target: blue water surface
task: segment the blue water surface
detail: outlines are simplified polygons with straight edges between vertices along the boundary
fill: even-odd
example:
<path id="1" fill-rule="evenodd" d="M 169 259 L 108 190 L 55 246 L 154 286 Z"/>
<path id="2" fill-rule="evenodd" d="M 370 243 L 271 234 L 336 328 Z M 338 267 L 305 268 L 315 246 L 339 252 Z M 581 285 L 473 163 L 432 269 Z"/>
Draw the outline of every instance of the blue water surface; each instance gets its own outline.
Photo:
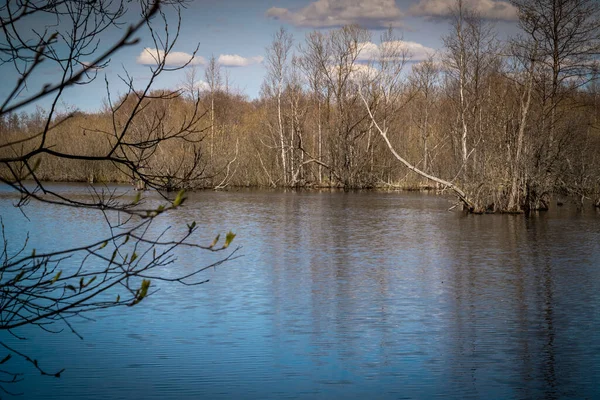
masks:
<path id="1" fill-rule="evenodd" d="M 581 212 L 569 204 L 535 216 L 493 215 L 476 216 L 446 211 L 452 204 L 450 198 L 421 193 L 231 191 L 191 193 L 184 207 L 160 216 L 151 232 L 177 236 L 191 220 L 199 223 L 198 243 L 209 244 L 216 235 L 233 229 L 242 257 L 202 273 L 210 282 L 196 287 L 153 282 L 161 290 L 135 307 L 101 310 L 89 315 L 95 321 L 72 320 L 83 341 L 67 329 L 57 335 L 26 327 L 18 332 L 28 340 L 18 340 L 1 331 L 1 339 L 36 357 L 46 370 L 66 369 L 59 379 L 39 375 L 34 368 L 16 357 L 4 366 L 25 372 L 24 382 L 3 386 L 30 399 L 474 399 L 579 399 L 600 397 L 600 213 L 590 207 Z M 76 246 L 100 240 L 110 232 L 101 212 L 31 203 L 22 212 L 13 206 L 17 198 L 4 188 L 0 194 L 0 210 L 10 251 L 16 251 L 29 234 L 28 248 L 41 252 Z M 176 251 L 177 261 L 160 272 L 170 276 L 207 265 L 225 254 L 181 248 Z M 89 195 L 85 186 L 56 185 L 55 190 L 84 199 Z M 156 193 L 145 192 L 151 204 L 160 201 Z"/>

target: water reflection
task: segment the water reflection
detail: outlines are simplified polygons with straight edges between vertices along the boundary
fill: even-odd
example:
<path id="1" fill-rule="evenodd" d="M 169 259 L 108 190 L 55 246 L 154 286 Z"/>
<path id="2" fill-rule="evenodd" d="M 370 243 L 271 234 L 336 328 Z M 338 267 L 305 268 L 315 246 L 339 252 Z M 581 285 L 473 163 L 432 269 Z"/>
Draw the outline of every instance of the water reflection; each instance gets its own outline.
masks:
<path id="1" fill-rule="evenodd" d="M 448 200 L 423 194 L 245 191 L 229 193 L 192 193 L 186 207 L 161 219 L 156 231 L 170 227 L 174 234 L 194 219 L 204 227 L 199 240 L 209 243 L 217 233 L 234 228 L 245 258 L 207 273 L 212 282 L 199 288 L 161 287 L 161 296 L 149 300 L 144 307 L 83 324 L 85 344 L 76 343 L 72 336 L 36 336 L 35 345 L 58 365 L 67 364 L 74 372 L 57 382 L 30 376 L 29 398 L 135 398 L 144 387 L 144 397 L 213 398 L 506 398 L 592 398 L 598 394 L 595 383 L 600 379 L 600 227 L 598 215 L 590 210 L 582 215 L 567 207 L 531 218 L 516 216 L 467 216 L 447 212 Z M 60 217 L 42 208 L 33 210 L 35 222 L 17 224 L 17 215 L 9 214 L 13 231 L 26 227 L 35 232 L 54 229 Z M 84 213 L 66 217 L 73 230 L 92 236 L 102 223 Z M 190 268 L 210 262 L 210 256 L 180 251 L 177 268 Z M 66 235 L 65 245 L 76 239 Z"/>

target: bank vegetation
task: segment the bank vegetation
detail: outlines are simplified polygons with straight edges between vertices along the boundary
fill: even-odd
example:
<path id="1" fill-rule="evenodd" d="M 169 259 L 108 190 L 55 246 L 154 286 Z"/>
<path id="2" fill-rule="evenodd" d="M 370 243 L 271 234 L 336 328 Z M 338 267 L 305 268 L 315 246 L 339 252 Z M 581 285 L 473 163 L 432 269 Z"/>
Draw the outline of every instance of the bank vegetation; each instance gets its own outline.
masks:
<path id="1" fill-rule="evenodd" d="M 355 25 L 328 31 L 313 31 L 297 42 L 284 28 L 275 33 L 264 62 L 267 73 L 259 98 L 252 100 L 230 87 L 214 58 L 203 71 L 208 88 L 197 91 L 198 70 L 190 66 L 180 88 L 172 92 L 158 91 L 140 96 L 134 91 L 93 113 L 75 112 L 54 116 L 61 121 L 46 136 L 46 147 L 64 154 L 88 155 L 90 159 L 58 159 L 47 153 L 36 155 L 37 178 L 52 181 L 135 182 L 140 179 L 110 160 L 94 160 L 95 156 L 107 154 L 115 143 L 115 132 L 126 132 L 122 141 L 136 143 L 127 156 L 143 174 L 141 185 L 165 190 L 238 187 L 301 187 L 438 189 L 453 193 L 470 212 L 524 212 L 547 209 L 552 195 L 573 197 L 582 204 L 600 204 L 600 93 L 599 70 L 600 32 L 599 5 L 593 0 L 563 1 L 514 1 L 519 10 L 519 35 L 500 41 L 492 25 L 457 0 L 451 19 L 449 32 L 443 39 L 445 49 L 424 59 L 414 59 L 406 43 L 389 29 L 375 39 L 373 33 Z M 6 113 L 0 121 L 0 158 L 6 160 L 40 146 L 34 136 L 45 128 L 46 112 L 38 108 L 34 113 Z M 5 161 L 0 172 L 6 180 L 17 173 L 18 166 Z M 163 140 L 176 132 L 175 140 Z"/>

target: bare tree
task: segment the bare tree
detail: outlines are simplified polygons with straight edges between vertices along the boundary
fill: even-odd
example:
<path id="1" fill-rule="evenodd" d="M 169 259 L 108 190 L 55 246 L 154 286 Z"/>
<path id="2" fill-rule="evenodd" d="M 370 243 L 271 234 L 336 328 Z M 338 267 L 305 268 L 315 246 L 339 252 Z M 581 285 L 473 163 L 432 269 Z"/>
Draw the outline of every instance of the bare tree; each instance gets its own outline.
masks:
<path id="1" fill-rule="evenodd" d="M 202 115 L 196 99 L 177 124 L 168 119 L 171 102 L 182 102 L 180 91 L 151 91 L 158 75 L 186 66 L 171 67 L 167 61 L 180 32 L 167 30 L 168 21 L 162 7 L 179 5 L 177 1 L 149 2 L 57 0 L 50 1 L 9 1 L 0 7 L 0 68 L 11 69 L 18 76 L 7 96 L 0 101 L 0 116 L 4 119 L 44 98 L 50 98 L 50 110 L 35 124 L 37 131 L 28 131 L 17 137 L 3 135 L 0 147 L 0 181 L 21 195 L 16 205 L 26 213 L 28 203 L 41 202 L 69 208 L 83 208 L 103 214 L 111 234 L 102 240 L 75 248 L 59 249 L 41 254 L 24 245 L 13 253 L 2 224 L 3 237 L 0 246 L 0 330 L 17 336 L 16 329 L 29 324 L 54 333 L 53 324 L 61 323 L 76 334 L 72 321 L 98 309 L 135 305 L 156 291 L 152 283 L 159 281 L 193 285 L 205 283 L 197 275 L 208 266 L 200 267 L 177 276 L 162 276 L 160 268 L 175 262 L 173 250 L 180 246 L 212 252 L 227 249 L 235 236 L 231 231 L 220 245 L 218 236 L 212 244 L 200 245 L 192 239 L 199 226 L 193 220 L 179 237 L 169 238 L 164 231 L 155 234 L 151 228 L 157 217 L 184 204 L 185 196 L 182 190 L 176 197 L 164 198 L 164 205 L 146 205 L 139 191 L 135 198 L 119 197 L 114 191 L 93 189 L 90 199 L 73 198 L 53 190 L 39 176 L 40 163 L 57 162 L 105 163 L 115 167 L 131 179 L 137 179 L 154 188 L 170 190 L 187 187 L 194 181 L 202 178 L 203 165 L 199 143 L 203 140 Z M 83 153 L 76 147 L 57 148 L 54 144 L 61 128 L 78 116 L 74 113 L 59 115 L 58 107 L 67 89 L 73 90 L 94 80 L 118 50 L 136 44 L 136 38 L 144 29 L 151 34 L 155 48 L 147 50 L 154 61 L 147 84 L 138 88 L 135 79 L 125 71 L 120 77 L 129 93 L 114 100 L 107 78 L 108 99 L 106 105 L 108 126 L 87 126 L 79 128 L 81 133 L 94 132 L 93 137 L 102 138 L 103 145 Z M 0 362 L 0 391 L 11 392 L 5 385 L 22 379 L 21 373 L 10 370 L 10 358 L 23 358 L 42 374 L 60 377 L 62 371 L 46 371 L 38 360 L 24 350 L 0 341 L 0 346 L 8 353 Z M 60 78 L 35 89 L 36 78 L 43 74 L 45 66 L 60 68 Z M 182 153 L 176 162 L 166 167 L 158 161 L 159 154 L 179 149 Z M 140 6 L 138 21 L 120 31 L 125 19 L 135 12 L 127 7 Z M 115 30 L 123 35 L 112 43 L 100 42 L 104 31 Z M 209 266 L 216 266 L 237 256 L 234 249 Z M 47 25 L 39 27 L 39 21 L 48 21 Z"/>
<path id="2" fill-rule="evenodd" d="M 214 55 L 212 54 L 205 69 L 205 78 L 210 91 L 210 121 L 211 125 L 210 144 L 210 160 L 212 163 L 214 150 L 215 122 L 215 98 L 216 92 L 221 90 L 222 82 L 220 67 L 220 65 Z"/>
<path id="3" fill-rule="evenodd" d="M 524 34 L 519 41 L 521 48 L 535 43 L 538 71 L 535 75 L 534 89 L 542 104 L 542 111 L 537 123 L 540 128 L 539 142 L 531 156 L 536 159 L 537 169 L 530 171 L 533 175 L 528 184 L 531 189 L 527 194 L 533 208 L 547 206 L 539 198 L 566 185 L 558 178 L 571 168 L 564 157 L 570 145 L 575 143 L 572 137 L 572 130 L 564 123 L 569 119 L 573 109 L 572 102 L 579 89 L 587 85 L 594 76 L 594 70 L 597 66 L 597 58 L 600 53 L 600 4 L 593 0 L 536 0 L 528 1 L 514 0 L 513 4 L 519 9 L 519 24 Z"/>
<path id="4" fill-rule="evenodd" d="M 286 95 L 289 105 L 290 134 L 289 137 L 290 144 L 289 149 L 290 153 L 289 157 L 290 165 L 290 185 L 297 186 L 303 183 L 305 151 L 302 151 L 304 145 L 303 124 L 306 113 L 306 108 L 302 104 L 303 95 L 303 91 L 299 68 L 299 59 L 295 54 L 292 58 L 290 69 L 286 82 Z"/>
<path id="5" fill-rule="evenodd" d="M 525 202 L 524 186 L 528 185 L 527 180 L 531 173 L 527 165 L 527 160 L 531 154 L 531 134 L 528 126 L 531 122 L 530 112 L 532 106 L 534 83 L 538 68 L 538 56 L 539 42 L 534 37 L 529 40 L 521 38 L 512 42 L 511 51 L 511 58 L 513 62 L 513 67 L 511 71 L 511 76 L 517 90 L 518 100 L 518 112 L 515 125 L 516 136 L 509 146 L 509 152 L 508 156 L 510 173 L 510 188 L 508 192 L 508 203 L 505 211 L 512 212 L 520 212 L 530 207 Z"/>
<path id="6" fill-rule="evenodd" d="M 184 93 L 190 100 L 195 102 L 200 96 L 200 94 L 204 89 L 199 79 L 199 70 L 196 65 L 192 65 L 187 67 L 185 73 L 185 78 L 182 84 L 182 88 Z"/>
<path id="7" fill-rule="evenodd" d="M 280 151 L 282 167 L 282 175 L 283 185 L 287 185 L 288 181 L 288 173 L 286 157 L 286 143 L 282 113 L 282 96 L 288 67 L 287 62 L 290 50 L 293 43 L 293 36 L 282 27 L 274 35 L 272 44 L 267 50 L 266 63 L 267 61 L 267 84 L 273 92 L 277 102 L 277 114 L 278 132 L 280 144 Z"/>
<path id="8" fill-rule="evenodd" d="M 415 99 L 418 104 L 418 108 L 421 112 L 417 113 L 412 117 L 415 119 L 419 129 L 423 148 L 423 168 L 424 172 L 428 171 L 430 163 L 430 145 L 429 141 L 431 133 L 432 117 L 435 105 L 438 100 L 436 96 L 439 88 L 440 70 L 434 59 L 432 54 L 428 59 L 414 66 L 410 78 L 415 88 L 419 93 L 420 97 Z"/>
<path id="9" fill-rule="evenodd" d="M 325 81 L 326 68 L 322 66 L 323 61 L 328 59 L 327 48 L 325 41 L 325 36 L 320 32 L 315 31 L 308 34 L 304 45 L 300 44 L 299 49 L 301 56 L 298 57 L 299 68 L 302 70 L 317 105 L 317 127 L 316 138 L 312 141 L 316 144 L 309 154 L 305 146 L 302 148 L 304 153 L 311 159 L 318 160 L 317 182 L 321 185 L 323 176 L 323 165 L 325 161 L 323 157 L 323 108 L 324 98 L 328 98 L 328 90 Z"/>
<path id="10" fill-rule="evenodd" d="M 498 48 L 493 28 L 490 24 L 482 19 L 475 11 L 471 9 L 461 0 L 457 0 L 452 8 L 451 33 L 443 38 L 444 44 L 447 50 L 445 61 L 447 72 L 451 80 L 455 82 L 458 96 L 457 103 L 458 112 L 460 153 L 460 167 L 466 178 L 470 172 L 469 160 L 481 138 L 481 123 L 479 111 L 481 107 L 481 89 L 484 75 L 493 63 L 498 53 Z"/>

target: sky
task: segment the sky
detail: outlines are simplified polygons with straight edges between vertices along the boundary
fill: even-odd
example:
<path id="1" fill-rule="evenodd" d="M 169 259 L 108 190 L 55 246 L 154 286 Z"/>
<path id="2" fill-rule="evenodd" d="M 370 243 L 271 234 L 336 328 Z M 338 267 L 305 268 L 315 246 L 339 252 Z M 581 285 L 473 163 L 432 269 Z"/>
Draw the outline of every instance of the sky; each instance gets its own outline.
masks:
<path id="1" fill-rule="evenodd" d="M 355 23 L 371 30 L 373 49 L 380 44 L 379 37 L 386 28 L 393 27 L 395 35 L 403 39 L 411 51 L 414 63 L 422 60 L 427 54 L 443 50 L 442 37 L 449 31 L 448 12 L 456 0 L 198 0 L 191 0 L 181 14 L 180 32 L 168 61 L 169 65 L 176 66 L 189 59 L 198 45 L 198 52 L 191 63 L 197 71 L 199 88 L 204 86 L 206 61 L 213 55 L 221 66 L 221 74 L 227 74 L 230 88 L 245 95 L 250 99 L 258 98 L 266 70 L 264 63 L 266 49 L 272 41 L 274 33 L 282 26 L 294 36 L 294 52 L 309 32 L 316 30 L 324 31 Z M 136 88 L 147 84 L 157 47 L 146 28 L 138 32 L 139 43 L 121 49 L 112 57 L 108 66 L 99 71 L 95 81 L 85 86 L 78 86 L 67 91 L 58 106 L 59 111 L 78 109 L 84 111 L 97 111 L 107 99 L 107 80 L 112 99 L 124 93 L 126 88 L 120 78 L 127 74 L 133 78 Z M 516 9 L 505 0 L 462 0 L 479 12 L 482 17 L 494 23 L 500 37 L 517 33 Z M 46 62 L 36 72 L 22 97 L 55 80 L 58 69 Z M 153 84 L 156 89 L 182 87 L 188 67 L 182 70 L 165 73 Z M 114 42 L 124 33 L 123 29 L 106 31 L 100 38 L 100 49 Z M 17 81 L 12 64 L 0 65 L 0 76 L 5 83 Z M 171 40 L 176 31 L 177 14 L 167 6 L 166 10 Z M 49 95 L 36 103 L 47 110 L 52 100 Z M 0 96 L 6 99 L 10 85 L 2 84 L 0 88 Z M 34 29 L 41 21 L 34 21 L 20 29 Z M 164 29 L 159 23 L 157 31 L 164 39 Z M 129 22 L 134 21 L 132 12 Z M 32 110 L 33 104 L 25 109 Z"/>

